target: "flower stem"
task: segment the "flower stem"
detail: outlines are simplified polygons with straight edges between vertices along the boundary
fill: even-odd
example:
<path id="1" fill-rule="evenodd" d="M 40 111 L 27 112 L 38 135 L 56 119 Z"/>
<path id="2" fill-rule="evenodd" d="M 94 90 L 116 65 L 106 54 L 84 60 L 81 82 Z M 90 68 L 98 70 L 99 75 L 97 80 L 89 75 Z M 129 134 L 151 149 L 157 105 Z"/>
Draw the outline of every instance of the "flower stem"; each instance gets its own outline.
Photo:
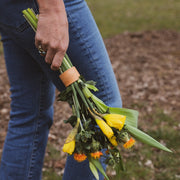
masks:
<path id="1" fill-rule="evenodd" d="M 22 11 L 25 18 L 31 26 L 36 33 L 37 26 L 37 23 L 32 16 L 27 10 L 24 10 Z"/>
<path id="2" fill-rule="evenodd" d="M 88 104 L 84 95 L 80 89 L 77 82 L 72 83 L 74 84 L 76 89 L 82 100 L 87 109 L 89 109 L 90 108 Z"/>
<path id="3" fill-rule="evenodd" d="M 72 87 L 73 95 L 74 99 L 73 97 L 74 103 L 74 105 L 76 113 L 77 118 L 80 118 L 79 108 L 78 105 L 80 103 L 76 103 L 78 102 L 77 94 L 73 83 L 71 86 Z"/>
<path id="4" fill-rule="evenodd" d="M 72 68 L 73 65 L 67 54 L 65 54 L 65 57 L 68 62 Z"/>

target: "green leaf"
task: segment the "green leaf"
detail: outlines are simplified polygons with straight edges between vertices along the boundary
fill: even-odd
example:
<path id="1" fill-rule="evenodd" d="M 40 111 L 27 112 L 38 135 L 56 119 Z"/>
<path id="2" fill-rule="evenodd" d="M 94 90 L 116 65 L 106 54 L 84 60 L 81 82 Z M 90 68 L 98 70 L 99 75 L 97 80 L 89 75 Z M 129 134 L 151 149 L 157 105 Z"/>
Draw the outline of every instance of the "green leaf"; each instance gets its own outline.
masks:
<path id="1" fill-rule="evenodd" d="M 166 147 L 154 139 L 150 136 L 138 129 L 130 125 L 126 125 L 126 127 L 129 133 L 136 138 L 142 142 L 154 147 L 155 147 L 168 152 L 173 152 L 170 150 Z"/>
<path id="2" fill-rule="evenodd" d="M 138 124 L 138 111 L 130 109 L 122 108 L 117 108 L 109 107 L 109 112 L 112 113 L 124 115 L 126 116 L 126 119 L 125 124 L 132 126 L 137 128 Z"/>
<path id="3" fill-rule="evenodd" d="M 104 170 L 100 162 L 99 161 L 99 160 L 89 157 L 90 158 L 88 158 L 91 163 L 99 170 L 106 179 L 106 180 L 110 180 L 109 179 Z"/>
<path id="4" fill-rule="evenodd" d="M 95 86 L 96 84 L 96 82 L 92 80 L 88 80 L 90 81 L 86 81 L 85 84 L 91 85 Z"/>
<path id="5" fill-rule="evenodd" d="M 84 122 L 84 128 L 87 129 L 88 129 L 90 124 L 92 121 L 90 118 Z"/>
<path id="6" fill-rule="evenodd" d="M 119 164 L 117 164 L 116 168 L 117 172 L 119 167 L 121 169 L 119 170 L 125 171 L 125 169 L 122 157 L 120 153 L 119 154 Z"/>
<path id="7" fill-rule="evenodd" d="M 76 123 L 77 119 L 77 117 L 73 115 L 71 117 L 66 120 L 64 120 L 64 124 L 65 122 L 66 124 L 69 123 L 73 126 L 71 127 L 74 127 Z"/>
<path id="8" fill-rule="evenodd" d="M 91 171 L 97 180 L 99 180 L 99 175 L 97 170 L 95 166 L 90 162 L 89 161 L 89 166 Z"/>
<path id="9" fill-rule="evenodd" d="M 86 87 L 96 92 L 97 91 L 99 90 L 93 85 L 91 84 L 86 84 Z"/>
<path id="10" fill-rule="evenodd" d="M 69 87 L 65 87 L 67 88 L 61 92 L 58 96 L 58 99 L 56 100 L 61 101 L 66 101 L 70 98 L 72 97 L 71 90 L 72 92 L 72 90 L 71 86 L 67 86 Z"/>
<path id="11" fill-rule="evenodd" d="M 94 102 L 98 109 L 101 113 L 106 113 L 108 108 L 104 103 L 103 101 L 102 101 L 94 95 L 92 95 L 91 98 L 93 102 Z"/>

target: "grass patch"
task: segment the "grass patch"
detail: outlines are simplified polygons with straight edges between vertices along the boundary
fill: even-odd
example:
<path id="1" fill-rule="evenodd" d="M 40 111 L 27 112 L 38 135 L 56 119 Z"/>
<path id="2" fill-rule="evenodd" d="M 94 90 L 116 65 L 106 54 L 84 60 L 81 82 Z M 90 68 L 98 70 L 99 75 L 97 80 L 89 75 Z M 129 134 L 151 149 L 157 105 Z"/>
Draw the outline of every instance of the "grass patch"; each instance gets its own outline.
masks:
<path id="1" fill-rule="evenodd" d="M 48 152 L 48 156 L 46 156 L 44 161 L 45 163 L 43 164 L 48 164 L 49 162 L 53 163 L 51 162 L 56 162 L 61 160 L 62 157 L 60 155 L 60 151 L 56 149 L 52 143 L 48 142 L 46 152 L 47 154 Z M 62 176 L 58 175 L 55 169 L 56 168 L 50 168 L 45 167 L 43 171 L 43 180 L 62 180 Z"/>
<path id="2" fill-rule="evenodd" d="M 175 180 L 180 175 L 179 166 L 180 168 L 180 163 L 179 159 L 180 155 L 180 140 L 179 142 L 180 136 L 180 132 L 178 129 L 176 118 L 177 116 L 173 115 L 171 116 L 163 113 L 161 109 L 158 108 L 153 111 L 152 120 L 149 130 L 147 133 L 157 140 L 164 144 L 174 152 L 172 153 L 167 153 L 159 150 L 155 148 L 149 147 L 148 145 L 142 144 L 139 141 L 136 146 L 132 151 L 128 153 L 128 157 L 125 158 L 125 165 L 128 171 L 121 172 L 114 177 L 110 178 L 113 180 L 121 180 L 119 179 L 128 180 L 147 180 L 151 179 L 162 180 L 166 179 L 171 180 Z M 126 152 L 124 151 L 122 154 Z"/>
<path id="3" fill-rule="evenodd" d="M 162 109 L 155 107 L 151 116 L 146 114 L 144 118 L 145 119 L 151 118 L 152 121 L 146 121 L 149 126 L 148 130 L 149 129 L 147 133 L 157 140 L 164 144 L 174 152 L 172 153 L 167 153 L 165 152 L 141 143 L 137 142 L 135 147 L 131 150 L 127 151 L 122 149 L 122 155 L 124 156 L 124 160 L 126 171 L 118 173 L 116 176 L 111 176 L 110 179 L 113 180 L 121 180 L 119 179 L 128 180 L 147 180 L 151 179 L 162 180 L 166 179 L 171 180 L 175 180 L 180 175 L 179 170 L 180 164 L 179 160 L 180 154 L 180 140 L 179 142 L 180 136 L 180 132 L 177 127 L 178 127 L 177 118 L 178 114 L 168 115 L 164 113 Z M 50 156 L 46 157 L 45 162 L 61 159 L 59 152 L 48 142 L 47 151 Z M 43 180 L 60 180 L 63 178 L 57 174 L 53 168 L 49 168 L 43 172 Z M 142 106 L 140 105 L 136 104 L 132 106 Z"/>
<path id="4" fill-rule="evenodd" d="M 103 36 L 104 37 L 108 37 L 126 31 L 130 31 L 130 32 L 147 30 L 168 29 L 180 30 L 180 21 L 177 20 L 180 19 L 180 0 L 150 0 L 152 1 L 146 0 L 103 0 L 104 1 L 98 0 L 88 0 L 88 3 L 97 23 L 100 30 Z"/>
<path id="5" fill-rule="evenodd" d="M 49 169 L 43 172 L 43 180 L 62 180 L 62 177 L 57 175 L 56 172 L 55 173 L 53 169 Z"/>

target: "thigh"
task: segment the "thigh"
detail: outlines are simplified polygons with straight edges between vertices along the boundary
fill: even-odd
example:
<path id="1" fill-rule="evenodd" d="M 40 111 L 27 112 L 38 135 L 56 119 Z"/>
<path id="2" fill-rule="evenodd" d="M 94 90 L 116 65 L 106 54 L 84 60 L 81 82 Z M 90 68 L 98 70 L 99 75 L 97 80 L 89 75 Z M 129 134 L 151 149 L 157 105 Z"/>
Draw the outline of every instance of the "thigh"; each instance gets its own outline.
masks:
<path id="1" fill-rule="evenodd" d="M 122 106 L 121 99 L 118 87 L 104 43 L 96 24 L 90 11 L 85 1 L 83 0 L 64 0 L 69 23 L 69 32 L 70 40 L 69 47 L 67 52 L 71 60 L 80 72 L 87 80 L 92 79 L 96 81 L 99 91 L 95 94 L 109 105 L 118 107 Z M 49 67 L 49 65 L 44 62 L 44 58 L 40 56 L 34 44 L 34 40 L 35 34 L 31 28 L 28 24 L 23 18 L 20 13 L 22 10 L 28 7 L 33 8 L 38 14 L 38 8 L 37 4 L 35 0 L 17 1 L 9 0 L 7 1 L 11 1 L 13 11 L 11 17 L 7 18 L 10 22 L 3 18 L 5 24 L 8 22 L 7 26 L 0 27 L 0 29 L 4 28 L 5 31 L 10 32 L 11 38 L 19 44 L 23 49 L 27 51 L 37 63 L 41 66 L 42 70 L 46 73 L 48 78 L 51 79 L 58 89 L 60 90 L 64 89 L 64 87 L 58 76 L 59 76 L 59 72 L 53 72 Z M 20 2 L 19 9 L 17 9 L 17 5 L 13 8 L 14 2 L 15 4 Z M 5 16 L 4 11 L 0 13 Z M 2 2 L 6 2 L 5 0 Z"/>
<path id="2" fill-rule="evenodd" d="M 10 119 L 6 139 L 4 145 L 1 164 L 0 171 L 0 179 L 4 180 L 8 179 L 10 180 L 27 179 L 27 177 L 39 180 L 41 175 L 41 169 L 43 164 L 43 160 L 48 136 L 49 129 L 52 124 L 53 112 L 54 90 L 54 86 L 51 81 L 49 81 L 37 62 L 22 48 L 12 40 L 9 36 L 2 33 L 2 38 L 4 50 L 4 54 L 6 63 L 7 70 L 9 78 L 11 94 L 11 106 Z"/>
<path id="3" fill-rule="evenodd" d="M 91 13 L 85 1 L 83 0 L 64 0 L 68 17 L 69 25 L 70 42 L 69 47 L 67 52 L 71 59 L 73 63 L 77 68 L 81 74 L 85 77 L 86 80 L 93 80 L 97 82 L 97 86 L 99 90 L 96 94 L 99 98 L 103 100 L 107 104 L 116 107 L 122 107 L 121 99 L 118 87 L 114 73 L 111 64 L 109 57 L 102 38 L 97 26 Z"/>
<path id="4" fill-rule="evenodd" d="M 118 87 L 114 73 L 102 38 L 96 24 L 90 11 L 85 1 L 81 0 L 64 0 L 67 12 L 69 24 L 69 28 L 70 42 L 68 50 L 68 54 L 73 63 L 77 68 L 81 74 L 85 77 L 86 80 L 93 80 L 97 82 L 97 86 L 99 90 L 96 94 L 102 100 L 108 105 L 116 107 L 122 107 L 121 99 Z M 95 179 L 90 170 L 88 161 L 86 161 L 79 163 L 74 160 L 72 155 L 67 158 L 66 166 L 63 178 L 64 180 L 68 180 L 72 179 L 77 180 L 85 179 L 90 180 Z M 100 180 L 104 179 L 101 173 L 100 175 Z M 103 161 L 102 163 L 103 167 L 105 168 Z"/>

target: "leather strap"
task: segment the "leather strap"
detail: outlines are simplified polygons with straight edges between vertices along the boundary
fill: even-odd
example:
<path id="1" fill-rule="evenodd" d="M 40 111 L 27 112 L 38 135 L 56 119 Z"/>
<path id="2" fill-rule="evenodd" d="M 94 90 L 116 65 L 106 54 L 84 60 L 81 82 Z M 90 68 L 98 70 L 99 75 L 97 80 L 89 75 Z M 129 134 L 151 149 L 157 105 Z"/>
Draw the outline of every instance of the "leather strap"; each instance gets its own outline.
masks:
<path id="1" fill-rule="evenodd" d="M 79 79 L 80 75 L 76 68 L 76 66 L 75 68 L 74 66 L 70 68 L 63 73 L 59 76 L 63 83 L 66 87 L 70 85 Z"/>

